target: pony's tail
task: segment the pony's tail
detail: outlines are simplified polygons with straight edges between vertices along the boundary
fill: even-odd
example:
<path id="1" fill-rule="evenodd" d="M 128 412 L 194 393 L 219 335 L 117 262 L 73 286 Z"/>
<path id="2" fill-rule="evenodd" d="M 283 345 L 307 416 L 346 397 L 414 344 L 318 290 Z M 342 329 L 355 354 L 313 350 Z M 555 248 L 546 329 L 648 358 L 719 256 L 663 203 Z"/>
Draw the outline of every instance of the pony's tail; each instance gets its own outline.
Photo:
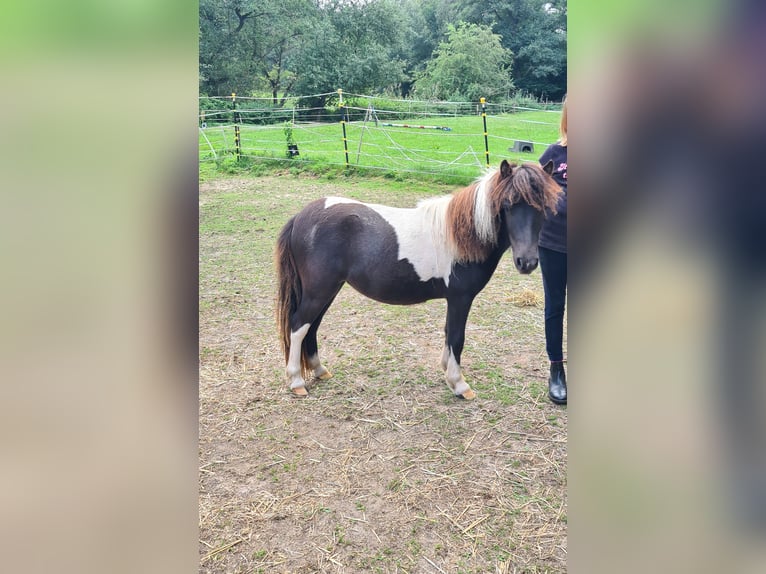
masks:
<path id="1" fill-rule="evenodd" d="M 290 246 L 295 217 L 293 217 L 285 225 L 281 231 L 277 241 L 275 252 L 275 264 L 278 284 L 275 311 L 281 346 L 286 364 L 289 358 L 291 339 L 290 319 L 300 304 L 302 296 L 302 286 Z M 305 355 L 301 349 L 301 367 L 302 375 L 305 379 L 310 369 Z"/>

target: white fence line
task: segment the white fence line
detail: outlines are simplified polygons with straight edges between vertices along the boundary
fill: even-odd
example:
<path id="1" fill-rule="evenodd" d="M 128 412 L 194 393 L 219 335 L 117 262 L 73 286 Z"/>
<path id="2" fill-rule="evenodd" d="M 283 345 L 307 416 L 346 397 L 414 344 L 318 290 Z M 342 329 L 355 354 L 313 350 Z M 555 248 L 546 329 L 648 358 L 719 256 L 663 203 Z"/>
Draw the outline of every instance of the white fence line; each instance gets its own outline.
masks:
<path id="1" fill-rule="evenodd" d="M 486 160 L 481 115 L 478 104 L 470 102 L 434 102 L 407 100 L 344 93 L 344 104 L 351 98 L 362 98 L 372 103 L 366 108 L 357 104 L 346 107 L 298 107 L 299 99 L 290 99 L 291 107 L 253 107 L 251 102 L 268 101 L 272 98 L 238 97 L 231 104 L 231 109 L 200 110 L 200 162 L 217 161 L 234 154 L 251 158 L 303 163 L 319 160 L 324 164 L 388 171 L 434 174 L 454 173 L 455 169 L 477 175 L 484 169 Z M 500 157 L 533 161 L 557 138 L 560 110 L 543 110 L 513 105 L 494 105 L 487 103 L 487 115 L 490 120 L 487 138 L 491 161 Z M 455 119 L 457 132 L 448 126 L 422 126 L 412 120 L 429 117 L 440 118 L 437 122 L 450 123 L 450 118 Z M 374 106 L 376 101 L 382 105 L 390 103 L 429 107 L 431 111 L 420 109 L 408 111 Z M 551 120 L 513 118 L 517 112 L 540 112 L 551 115 Z M 299 145 L 293 156 L 287 150 L 287 130 L 284 139 L 276 132 L 292 128 L 292 140 Z M 346 163 L 339 122 L 342 117 L 346 117 L 348 163 Z M 516 141 L 534 145 L 535 151 L 514 152 L 509 144 Z M 477 124 L 467 134 L 465 122 L 456 119 L 474 116 Z M 540 141 L 531 134 L 540 132 L 540 128 L 551 135 L 551 141 Z M 309 97 L 333 97 L 338 95 L 332 92 Z M 234 136 L 235 126 L 239 128 L 239 143 Z M 225 96 L 199 100 L 226 100 Z M 330 121 L 316 121 L 321 114 Z M 505 122 L 502 128 L 497 126 L 500 119 Z M 384 125 L 393 121 L 400 125 Z"/>

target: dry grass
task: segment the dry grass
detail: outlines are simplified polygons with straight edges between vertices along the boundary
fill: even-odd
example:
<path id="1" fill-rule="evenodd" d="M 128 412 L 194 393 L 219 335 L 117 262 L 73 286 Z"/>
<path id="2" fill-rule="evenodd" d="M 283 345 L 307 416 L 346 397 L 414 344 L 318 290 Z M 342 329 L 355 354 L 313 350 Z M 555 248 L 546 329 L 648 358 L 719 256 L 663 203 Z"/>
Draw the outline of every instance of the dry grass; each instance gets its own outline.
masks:
<path id="1" fill-rule="evenodd" d="M 510 302 L 519 307 L 540 307 L 543 303 L 543 297 L 539 288 L 535 290 L 527 288 L 516 290 L 509 298 Z"/>
<path id="2" fill-rule="evenodd" d="M 320 353 L 335 377 L 310 385 L 311 398 L 295 399 L 286 390 L 273 313 L 274 280 L 271 254 L 278 229 L 305 201 L 333 193 L 397 205 L 412 205 L 421 197 L 446 190 L 397 189 L 381 182 L 377 191 L 365 183 L 331 183 L 285 176 L 247 180 L 218 180 L 204 184 L 200 195 L 200 572 L 327 573 L 458 573 L 564 572 L 566 559 L 566 411 L 549 403 L 546 397 L 541 309 L 507 305 L 516 292 L 540 292 L 539 273 L 522 278 L 505 259 L 492 281 L 476 301 L 468 325 L 464 358 L 465 375 L 480 397 L 471 403 L 453 398 L 439 369 L 445 303 L 441 300 L 410 308 L 377 305 L 345 287 L 328 313 L 320 331 Z"/>

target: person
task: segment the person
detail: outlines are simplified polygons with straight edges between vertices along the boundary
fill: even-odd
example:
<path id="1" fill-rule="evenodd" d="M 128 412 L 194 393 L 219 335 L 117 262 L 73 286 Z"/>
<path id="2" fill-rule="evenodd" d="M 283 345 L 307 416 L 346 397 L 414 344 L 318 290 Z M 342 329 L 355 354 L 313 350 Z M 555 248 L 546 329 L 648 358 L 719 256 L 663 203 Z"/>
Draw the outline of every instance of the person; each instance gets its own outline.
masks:
<path id="1" fill-rule="evenodd" d="M 546 165 L 550 160 L 554 162 L 553 178 L 561 187 L 563 192 L 559 200 L 556 214 L 548 213 L 539 236 L 539 261 L 543 279 L 546 350 L 550 363 L 550 372 L 548 384 L 548 397 L 554 404 L 567 404 L 567 385 L 564 365 L 563 346 L 564 319 L 567 283 L 567 99 L 565 95 L 560 120 L 560 138 L 558 142 L 549 146 L 539 159 L 540 165 Z"/>

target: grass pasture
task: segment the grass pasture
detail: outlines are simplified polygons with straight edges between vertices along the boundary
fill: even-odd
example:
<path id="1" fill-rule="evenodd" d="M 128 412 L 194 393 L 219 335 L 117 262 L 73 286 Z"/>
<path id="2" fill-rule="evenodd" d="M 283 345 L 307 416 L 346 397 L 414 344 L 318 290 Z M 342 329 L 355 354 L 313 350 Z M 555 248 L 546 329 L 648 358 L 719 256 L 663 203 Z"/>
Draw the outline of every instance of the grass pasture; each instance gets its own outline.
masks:
<path id="1" fill-rule="evenodd" d="M 451 396 L 439 367 L 446 303 L 442 300 L 411 307 L 387 306 L 368 300 L 345 286 L 323 321 L 319 334 L 320 352 L 334 378 L 311 384 L 309 399 L 297 400 L 287 391 L 274 319 L 273 247 L 281 226 L 308 201 L 330 194 L 408 207 L 424 198 L 453 190 L 431 184 L 349 178 L 331 181 L 286 173 L 256 178 L 213 178 L 200 185 L 200 440 L 200 573 L 471 573 L 475 574 L 565 572 L 567 549 L 566 457 L 567 411 L 548 402 L 540 272 L 521 277 L 506 255 L 486 289 L 477 297 L 468 323 L 463 361 L 465 377 L 479 395 L 475 402 L 462 401 Z"/>
<path id="2" fill-rule="evenodd" d="M 379 121 L 377 128 L 374 122 L 355 121 L 347 124 L 349 164 L 374 170 L 452 175 L 474 178 L 485 164 L 485 154 L 482 119 L 480 115 L 468 116 L 432 116 L 423 118 Z M 240 130 L 242 153 L 249 157 L 283 160 L 294 163 L 317 163 L 344 165 L 345 161 L 341 127 L 339 123 L 294 123 L 292 135 L 301 155 L 289 161 L 286 156 L 286 138 L 283 124 L 265 125 L 241 125 Z M 496 165 L 501 158 L 519 161 L 534 161 L 541 155 L 547 145 L 557 140 L 559 112 L 527 111 L 518 113 L 487 116 L 488 140 L 491 164 Z M 211 125 L 199 129 L 199 152 L 202 163 L 231 157 L 234 152 L 234 125 Z M 509 151 L 515 140 L 534 142 L 534 151 L 521 153 Z M 384 123 L 446 127 L 451 131 L 428 128 L 385 127 Z"/>

